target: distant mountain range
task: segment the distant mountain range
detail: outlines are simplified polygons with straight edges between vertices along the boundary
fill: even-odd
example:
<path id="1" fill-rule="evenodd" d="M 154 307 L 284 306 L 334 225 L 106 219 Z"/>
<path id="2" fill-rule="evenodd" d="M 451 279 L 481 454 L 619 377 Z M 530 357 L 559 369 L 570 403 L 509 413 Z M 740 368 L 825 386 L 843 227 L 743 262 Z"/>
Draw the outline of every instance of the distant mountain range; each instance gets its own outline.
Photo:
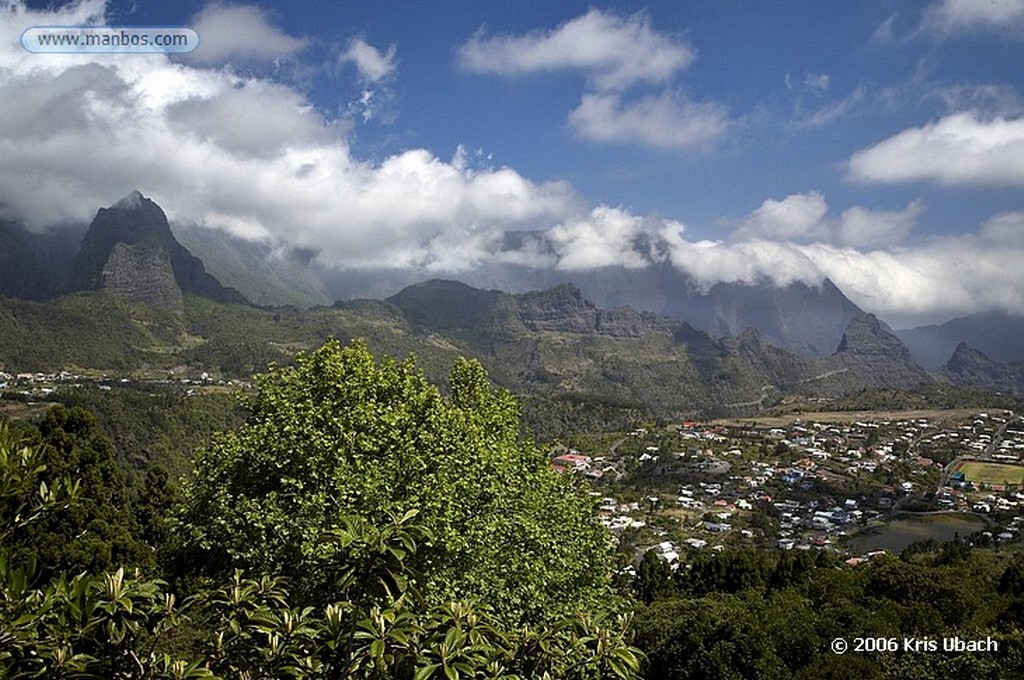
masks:
<path id="1" fill-rule="evenodd" d="M 1000 312 L 987 312 L 956 318 L 939 325 L 930 325 L 895 332 L 910 349 L 915 359 L 923 366 L 934 370 L 945 365 L 960 343 L 965 343 L 982 351 L 992 359 L 1005 363 L 1024 363 L 1024 318 L 1011 316 Z"/>
<path id="2" fill-rule="evenodd" d="M 54 297 L 68 290 L 70 286 L 71 263 L 79 249 L 79 245 L 85 227 L 64 227 L 41 234 L 30 232 L 17 222 L 0 219 L 0 295 L 19 298 L 40 300 Z"/>
<path id="3" fill-rule="evenodd" d="M 666 263 L 639 269 L 609 268 L 571 274 L 504 265 L 468 277 L 502 282 L 501 290 L 439 279 L 400 287 L 397 278 L 322 277 L 312 262 L 315 252 L 277 251 L 199 227 L 171 227 L 161 207 L 136 191 L 97 214 L 85 231 L 71 227 L 45 235 L 33 234 L 11 222 L 0 222 L 0 295 L 40 301 L 82 290 L 106 297 L 63 302 L 48 311 L 21 304 L 19 314 L 45 318 L 108 298 L 122 301 L 130 317 L 141 309 L 167 309 L 175 315 L 132 325 L 150 329 L 147 339 L 116 333 L 127 364 L 163 361 L 139 345 L 161 345 L 160 351 L 197 364 L 222 362 L 227 354 L 240 373 L 255 368 L 282 347 L 306 346 L 326 328 L 373 328 L 384 322 L 393 346 L 429 355 L 439 347 L 484 358 L 501 382 L 520 390 L 601 395 L 667 412 L 707 412 L 751 410 L 792 394 L 833 397 L 872 387 L 905 388 L 935 380 L 1004 393 L 1024 394 L 1021 370 L 1006 364 L 1019 359 L 1024 320 L 988 314 L 896 333 L 852 303 L 830 280 L 818 285 L 718 284 L 704 290 Z M 195 297 L 216 304 L 314 307 L 307 312 L 251 308 L 229 314 L 262 330 L 231 332 L 208 319 L 196 327 Z M 339 285 L 391 290 L 385 301 L 352 300 L 323 308 Z M 227 336 L 251 348 L 245 359 L 227 344 Z M 292 318 L 293 328 L 287 333 L 266 319 Z M 44 358 L 45 339 L 39 336 L 30 356 Z M 341 316 L 346 322 L 340 327 L 331 326 Z M 117 355 L 107 346 L 101 356 Z"/>

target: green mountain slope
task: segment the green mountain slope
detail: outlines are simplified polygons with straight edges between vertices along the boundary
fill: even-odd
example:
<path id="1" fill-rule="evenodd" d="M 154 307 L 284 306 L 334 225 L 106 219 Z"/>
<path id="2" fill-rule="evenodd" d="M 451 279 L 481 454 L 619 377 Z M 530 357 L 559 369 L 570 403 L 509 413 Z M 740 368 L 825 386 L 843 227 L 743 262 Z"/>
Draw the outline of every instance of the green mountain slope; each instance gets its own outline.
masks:
<path id="1" fill-rule="evenodd" d="M 308 309 L 252 307 L 186 294 L 177 310 L 167 310 L 102 292 L 73 294 L 47 303 L 0 299 L 0 360 L 9 372 L 87 368 L 132 377 L 194 376 L 204 372 L 215 378 L 247 378 L 273 362 L 291 362 L 296 352 L 316 348 L 328 339 L 364 338 L 374 353 L 402 357 L 413 353 L 430 378 L 442 383 L 453 360 L 460 355 L 480 358 L 496 382 L 518 393 L 553 405 L 568 399 L 600 405 L 605 418 L 607 407 L 668 417 L 748 414 L 792 395 L 836 397 L 871 388 L 909 389 L 933 379 L 912 362 L 904 345 L 868 314 L 851 322 L 836 352 L 822 359 L 802 358 L 766 343 L 754 330 L 732 339 L 718 339 L 677 320 L 627 309 L 603 310 L 590 303 L 572 284 L 520 295 L 474 289 L 451 281 L 431 281 L 408 288 L 386 301 L 359 300 Z"/>

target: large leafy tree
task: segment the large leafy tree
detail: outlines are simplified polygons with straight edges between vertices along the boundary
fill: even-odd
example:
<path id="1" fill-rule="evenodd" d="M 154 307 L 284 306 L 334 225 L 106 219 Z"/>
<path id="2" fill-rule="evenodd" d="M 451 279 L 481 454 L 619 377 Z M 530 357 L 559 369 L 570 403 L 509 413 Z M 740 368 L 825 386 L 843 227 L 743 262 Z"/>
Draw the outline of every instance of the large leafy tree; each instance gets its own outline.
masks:
<path id="1" fill-rule="evenodd" d="M 575 480 L 552 473 L 546 454 L 521 436 L 518 404 L 506 391 L 492 388 L 480 363 L 459 359 L 450 375 L 448 397 L 428 382 L 412 360 L 399 363 L 387 358 L 378 362 L 360 341 L 343 348 L 335 341 L 298 358 L 294 367 L 274 368 L 257 379 L 249 420 L 235 431 L 224 433 L 197 456 L 194 480 L 184 486 L 172 533 L 181 542 L 173 563 L 184 573 L 222 577 L 238 567 L 256 574 L 287 574 L 299 596 L 318 602 L 338 595 L 337 542 L 330 537 L 343 530 L 345 518 L 358 517 L 376 525 L 413 510 L 430 537 L 419 546 L 412 567 L 418 589 L 435 605 L 469 596 L 490 603 L 505 620 L 526 622 L 561 613 L 607 605 L 611 546 L 607 532 L 594 519 L 594 505 Z"/>

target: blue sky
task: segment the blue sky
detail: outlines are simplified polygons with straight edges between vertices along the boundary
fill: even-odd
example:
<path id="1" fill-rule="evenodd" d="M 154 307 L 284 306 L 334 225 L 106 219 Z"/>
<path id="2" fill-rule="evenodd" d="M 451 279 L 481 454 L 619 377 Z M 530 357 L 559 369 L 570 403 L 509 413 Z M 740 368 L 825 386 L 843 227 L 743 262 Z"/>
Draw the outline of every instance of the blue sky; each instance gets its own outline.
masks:
<path id="1" fill-rule="evenodd" d="M 932 0 L 925 2 L 515 2 L 507 1 L 204 3 L 126 2 L 26 3 L 0 1 L 0 206 L 35 228 L 84 219 L 135 187 L 157 200 L 174 219 L 224 229 L 241 236 L 318 249 L 324 266 L 412 268 L 439 276 L 507 262 L 572 271 L 607 266 L 643 267 L 651 258 L 632 246 L 640 233 L 662 241 L 661 255 L 702 282 L 833 279 L 859 305 L 901 325 L 991 309 L 1024 312 L 1024 1 Z M 199 32 L 203 45 L 190 55 L 34 55 L 16 45 L 20 32 L 31 25 L 185 25 Z M 544 231 L 547 247 L 505 252 L 500 236 L 506 230 Z"/>

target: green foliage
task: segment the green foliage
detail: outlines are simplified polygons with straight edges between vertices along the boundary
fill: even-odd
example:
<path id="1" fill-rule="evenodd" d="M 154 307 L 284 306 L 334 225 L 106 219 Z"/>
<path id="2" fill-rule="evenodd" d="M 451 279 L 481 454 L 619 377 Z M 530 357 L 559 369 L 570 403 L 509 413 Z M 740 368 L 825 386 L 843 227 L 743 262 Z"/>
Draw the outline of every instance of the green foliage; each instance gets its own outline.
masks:
<path id="1" fill-rule="evenodd" d="M 953 386 L 943 383 L 935 382 L 922 384 L 911 389 L 879 388 L 866 389 L 835 400 L 830 403 L 830 408 L 839 411 L 888 411 L 893 410 L 973 408 L 981 406 L 992 408 L 1014 409 L 1019 407 L 1019 400 L 1006 395 L 996 394 L 962 386 Z"/>
<path id="2" fill-rule="evenodd" d="M 68 502 L 46 513 L 27 526 L 20 527 L 9 536 L 6 542 L 11 554 L 20 560 L 33 559 L 48 573 L 64 570 L 74 572 L 85 570 L 98 571 L 112 564 L 151 566 L 153 562 L 152 550 L 141 539 L 141 532 L 130 507 L 129 494 L 123 474 L 115 462 L 111 441 L 96 431 L 92 414 L 80 408 L 68 409 L 57 406 L 49 410 L 32 438 L 38 462 L 42 467 L 37 474 L 41 484 L 60 486 L 66 479 L 74 479 L 78 491 Z"/>
<path id="3" fill-rule="evenodd" d="M 191 459 L 194 450 L 207 444 L 215 432 L 237 426 L 243 422 L 244 414 L 233 394 L 219 392 L 186 394 L 179 385 L 164 386 L 147 383 L 126 383 L 108 391 L 87 387 L 57 392 L 53 397 L 68 409 L 83 408 L 94 414 L 97 428 L 113 441 L 117 461 L 132 482 L 137 483 L 148 468 L 155 465 L 166 468 L 170 476 L 175 479 L 191 471 Z"/>
<path id="4" fill-rule="evenodd" d="M 13 433 L 5 420 L 0 419 L 0 540 L 6 546 L 14 535 L 32 526 L 48 513 L 65 507 L 78 496 L 80 484 L 63 479 L 47 481 L 42 477 L 46 470 L 46 465 L 38 448 L 28 445 Z"/>
<path id="5" fill-rule="evenodd" d="M 630 431 L 643 422 L 651 419 L 652 413 L 642 405 L 579 393 L 565 394 L 548 397 L 525 391 L 518 395 L 522 407 L 524 427 L 539 441 L 552 441 L 584 433 Z"/>
<path id="6" fill-rule="evenodd" d="M 32 588 L 25 572 L 0 563 L 0 671 L 4 677 L 175 678 L 350 678 L 354 679 L 413 678 L 636 678 L 643 658 L 621 632 L 630 625 L 623 617 L 611 622 L 591 617 L 564 617 L 541 629 L 501 630 L 490 609 L 462 601 L 417 611 L 402 597 L 388 605 L 363 609 L 345 601 L 319 608 L 291 606 L 282 580 L 274 578 L 248 579 L 237 572 L 225 586 L 193 595 L 179 604 L 163 583 L 117 572 L 55 580 L 40 588 Z M 190 649 L 174 649 L 174 637 L 201 624 Z"/>
<path id="7" fill-rule="evenodd" d="M 714 592 L 735 593 L 751 589 L 763 589 L 772 573 L 772 553 L 750 549 L 736 549 L 717 554 L 703 554 L 694 562 L 689 570 L 679 575 L 679 586 L 687 592 L 696 595 L 703 595 Z"/>
<path id="8" fill-rule="evenodd" d="M 417 678 L 537 677 L 630 679 L 638 676 L 642 655 L 627 643 L 628 620 L 620 618 L 610 626 L 602 618 L 585 615 L 558 617 L 548 627 L 503 629 L 489 607 L 461 601 L 428 607 L 414 590 L 407 562 L 416 555 L 418 538 L 430 537 L 428 530 L 414 522 L 417 513 L 410 512 L 378 528 L 356 518 L 345 518 L 333 537 L 343 548 L 334 554 L 342 589 L 355 597 L 323 606 L 293 607 L 284 580 L 272 575 L 250 580 L 237 570 L 223 587 L 200 591 L 180 601 L 161 581 L 147 580 L 119 569 L 98 574 L 59 575 L 40 584 L 32 566 L 13 568 L 5 551 L 0 551 L 0 677 L 95 678 Z M 0 489 L 0 507 L 17 508 L 41 471 L 33 447 L 14 448 L 6 426 L 0 428 L 0 462 L 9 474 Z M 4 536 L 16 525 L 28 526 L 61 505 L 52 492 L 42 489 L 32 515 L 3 516 Z"/>
<path id="9" fill-rule="evenodd" d="M 649 660 L 646 672 L 650 678 L 772 678 L 784 676 L 786 668 L 776 653 L 764 607 L 755 601 L 729 596 L 712 598 L 663 600 L 643 610 L 638 620 L 637 639 L 639 646 L 646 650 Z"/>
<path id="10" fill-rule="evenodd" d="M 675 590 L 673 582 L 671 567 L 652 550 L 647 550 L 640 562 L 634 587 L 638 598 L 643 602 L 649 604 L 655 600 L 667 598 L 674 594 Z"/>
<path id="11" fill-rule="evenodd" d="M 40 371 L 76 366 L 128 370 L 138 367 L 142 362 L 143 348 L 154 343 L 153 337 L 133 322 L 130 307 L 104 295 L 94 294 L 76 294 L 45 302 L 0 298 L 0 363 L 25 371 Z"/>
<path id="12" fill-rule="evenodd" d="M 174 563 L 184 571 L 222 578 L 238 567 L 256 574 L 290 573 L 302 601 L 322 601 L 340 596 L 337 575 L 326 568 L 346 546 L 335 539 L 348 528 L 344 519 L 352 516 L 376 525 L 415 509 L 431 538 L 421 545 L 410 568 L 421 574 L 416 583 L 435 605 L 468 597 L 492 603 L 497 612 L 515 622 L 596 607 L 609 593 L 610 538 L 596 521 L 592 501 L 568 479 L 551 472 L 546 454 L 520 437 L 518 405 L 506 392 L 492 389 L 483 368 L 476 361 L 458 360 L 450 375 L 450 397 L 446 400 L 412 363 L 384 359 L 378 364 L 362 342 L 345 347 L 333 342 L 310 354 L 298 356 L 295 367 L 275 368 L 257 379 L 247 424 L 222 435 L 197 456 L 194 480 L 186 484 L 173 533 L 182 541 Z"/>
<path id="13" fill-rule="evenodd" d="M 716 556 L 698 559 L 692 566 L 680 568 L 677 594 L 664 594 L 636 611 L 636 644 L 647 654 L 647 677 L 668 678 L 810 678 L 863 677 L 873 678 L 948 677 L 952 671 L 967 677 L 1016 678 L 1024 671 L 1021 581 L 1020 557 L 1002 561 L 985 552 L 940 548 L 932 552 L 918 552 L 903 559 L 881 557 L 853 568 L 803 552 L 727 550 Z M 833 653 L 828 644 L 839 636 L 852 644 L 855 638 L 892 638 L 902 647 L 896 653 Z M 999 653 L 942 652 L 942 637 L 957 635 L 964 641 L 991 638 L 999 644 Z M 902 652 L 903 638 L 937 641 L 935 652 Z"/>

